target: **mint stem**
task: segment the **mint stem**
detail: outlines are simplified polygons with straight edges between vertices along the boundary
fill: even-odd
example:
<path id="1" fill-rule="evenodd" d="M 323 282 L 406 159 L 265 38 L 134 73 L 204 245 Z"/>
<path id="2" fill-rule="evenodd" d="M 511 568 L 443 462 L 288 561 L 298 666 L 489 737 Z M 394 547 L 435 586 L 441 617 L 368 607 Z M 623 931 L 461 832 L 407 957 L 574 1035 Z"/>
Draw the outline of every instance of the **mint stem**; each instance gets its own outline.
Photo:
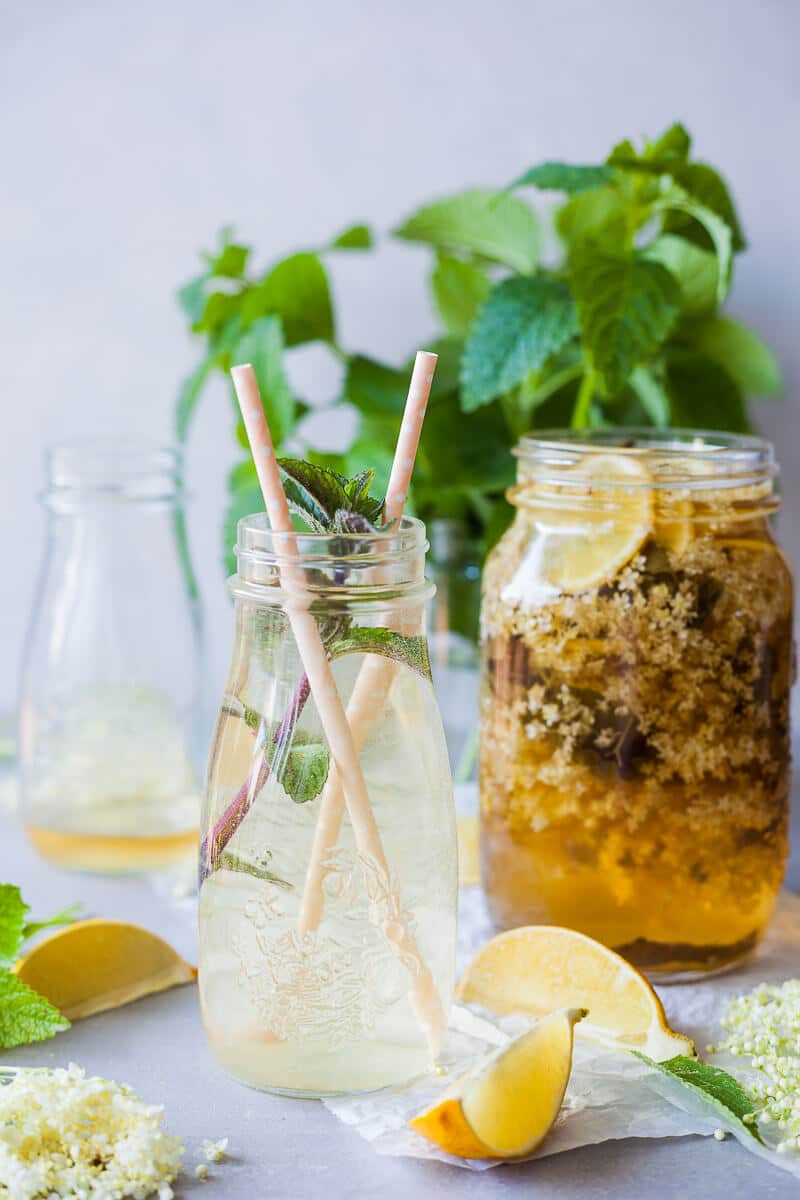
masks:
<path id="1" fill-rule="evenodd" d="M 595 379 L 593 370 L 587 369 L 581 382 L 572 417 L 571 427 L 578 430 L 588 428 L 591 403 L 594 395 Z"/>
<path id="2" fill-rule="evenodd" d="M 220 856 L 248 813 L 254 801 L 269 777 L 271 767 L 265 753 L 256 768 L 252 769 L 231 803 L 225 810 L 201 845 L 199 871 L 199 886 L 216 867 Z M 307 676 L 303 673 L 290 702 L 272 738 L 273 747 L 281 746 L 287 738 L 291 736 L 310 694 L 310 686 Z"/>

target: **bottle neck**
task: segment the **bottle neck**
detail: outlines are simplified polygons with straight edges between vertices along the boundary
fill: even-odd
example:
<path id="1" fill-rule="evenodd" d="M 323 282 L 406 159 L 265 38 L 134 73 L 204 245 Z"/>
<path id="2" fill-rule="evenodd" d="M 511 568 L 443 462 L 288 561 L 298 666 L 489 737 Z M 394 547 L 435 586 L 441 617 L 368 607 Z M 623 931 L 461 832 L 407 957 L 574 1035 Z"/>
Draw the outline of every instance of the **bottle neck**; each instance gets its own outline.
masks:
<path id="1" fill-rule="evenodd" d="M 126 441 L 98 440 L 55 447 L 49 451 L 47 485 L 42 497 L 47 508 L 57 514 L 72 514 L 91 510 L 108 511 L 130 506 L 179 507 L 184 497 L 182 482 L 182 457 L 177 449 L 141 445 Z"/>

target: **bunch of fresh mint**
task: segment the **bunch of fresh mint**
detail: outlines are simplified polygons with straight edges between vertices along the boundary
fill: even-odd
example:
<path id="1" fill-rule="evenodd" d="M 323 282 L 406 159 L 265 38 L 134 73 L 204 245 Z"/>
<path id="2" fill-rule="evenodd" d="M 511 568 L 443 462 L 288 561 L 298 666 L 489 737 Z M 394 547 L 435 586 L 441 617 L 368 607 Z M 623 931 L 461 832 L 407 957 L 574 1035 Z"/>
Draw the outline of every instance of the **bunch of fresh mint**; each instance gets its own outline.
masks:
<path id="1" fill-rule="evenodd" d="M 44 1040 L 69 1027 L 70 1022 L 46 999 L 20 980 L 11 970 L 27 940 L 44 929 L 70 923 L 75 919 L 75 909 L 68 909 L 45 921 L 29 921 L 29 907 L 23 900 L 19 888 L 9 883 L 0 883 L 0 1049 L 6 1049 L 33 1042 Z"/>
<path id="2" fill-rule="evenodd" d="M 548 162 L 532 167 L 504 190 L 471 189 L 421 207 L 393 232 L 400 241 L 427 245 L 435 254 L 430 283 L 440 329 L 431 341 L 440 358 L 409 500 L 422 519 L 457 518 L 489 548 L 510 519 L 504 493 L 513 479 L 512 447 L 521 433 L 538 428 L 644 424 L 747 430 L 749 398 L 778 394 L 781 379 L 773 355 L 753 331 L 720 312 L 730 290 L 734 258 L 746 245 L 729 187 L 716 169 L 692 156 L 689 132 L 678 123 L 639 149 L 626 140 L 614 147 L 604 162 L 588 165 Z M 367 460 L 375 466 L 378 486 L 385 486 L 408 385 L 410 359 L 395 366 L 344 349 L 338 339 L 327 271 L 330 251 L 371 248 L 371 233 L 358 224 L 322 249 L 294 254 L 259 274 L 249 272 L 250 251 L 224 234 L 221 249 L 207 258 L 204 273 L 180 292 L 181 303 L 205 345 L 201 361 L 180 392 L 177 432 L 184 437 L 198 397 L 209 376 L 237 361 L 253 362 L 275 441 L 303 446 L 306 456 L 346 474 Z M 344 367 L 338 403 L 358 412 L 354 443 L 344 455 L 330 456 L 309 444 L 303 419 L 309 407 L 292 393 L 285 368 L 287 357 L 308 342 L 325 343 Z M 225 528 L 226 563 L 231 568 L 236 517 L 261 508 L 253 465 L 247 456 L 230 475 L 231 502 Z M 538 214 L 524 198 L 535 190 L 564 198 Z M 247 447 L 237 415 L 237 439 Z M 552 253 L 541 254 L 549 235 Z"/>

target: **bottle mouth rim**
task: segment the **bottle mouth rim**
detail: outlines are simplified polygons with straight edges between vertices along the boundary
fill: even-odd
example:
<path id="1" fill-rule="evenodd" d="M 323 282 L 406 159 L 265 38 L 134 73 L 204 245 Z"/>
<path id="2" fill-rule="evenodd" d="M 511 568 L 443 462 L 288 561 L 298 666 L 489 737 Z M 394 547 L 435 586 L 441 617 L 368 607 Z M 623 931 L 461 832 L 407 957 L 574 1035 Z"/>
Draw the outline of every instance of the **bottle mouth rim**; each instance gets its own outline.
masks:
<path id="1" fill-rule="evenodd" d="M 523 436 L 512 452 L 520 463 L 522 485 L 531 480 L 556 485 L 568 485 L 578 481 L 582 469 L 604 456 L 622 457 L 635 461 L 643 469 L 605 478 L 591 477 L 592 489 L 624 488 L 713 490 L 754 486 L 776 478 L 780 473 L 772 444 L 760 436 L 702 429 L 639 427 L 617 427 L 608 429 L 578 431 L 565 428 L 539 431 Z"/>
<path id="2" fill-rule="evenodd" d="M 91 437 L 55 444 L 47 450 L 47 480 L 43 498 L 58 503 L 77 497 L 117 498 L 150 501 L 167 501 L 176 499 L 183 493 L 183 456 L 181 448 L 134 437 L 111 436 L 107 437 Z"/>

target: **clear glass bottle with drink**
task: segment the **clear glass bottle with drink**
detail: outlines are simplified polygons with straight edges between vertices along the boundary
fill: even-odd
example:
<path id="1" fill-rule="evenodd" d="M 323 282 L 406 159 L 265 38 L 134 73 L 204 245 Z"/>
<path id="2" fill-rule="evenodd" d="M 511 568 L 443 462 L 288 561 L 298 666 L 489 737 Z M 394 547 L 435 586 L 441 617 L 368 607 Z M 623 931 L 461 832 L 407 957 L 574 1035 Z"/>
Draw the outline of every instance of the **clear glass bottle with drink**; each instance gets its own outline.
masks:
<path id="1" fill-rule="evenodd" d="M 511 492 L 517 516 L 486 564 L 483 594 L 480 782 L 482 875 L 494 920 L 502 927 L 531 923 L 567 925 L 600 939 L 657 977 L 688 977 L 727 967 L 754 949 L 767 925 L 782 879 L 787 847 L 789 764 L 789 693 L 792 680 L 792 576 L 770 526 L 779 502 L 773 449 L 760 439 L 690 431 L 602 430 L 583 436 L 564 431 L 523 439 L 518 448 L 518 484 Z"/>
<path id="2" fill-rule="evenodd" d="M 444 735 L 431 682 L 425 631 L 425 606 L 432 590 L 424 579 L 425 527 L 412 518 L 385 532 L 290 534 L 293 565 L 302 577 L 303 598 L 286 590 L 279 575 L 290 546 L 285 534 L 271 532 L 263 515 L 239 523 L 238 573 L 231 582 L 236 602 L 236 631 L 232 662 L 210 760 L 202 824 L 199 982 L 204 1024 L 214 1054 L 230 1073 L 255 1087 L 306 1096 L 365 1091 L 407 1081 L 429 1069 L 439 1048 L 453 987 L 457 864 L 451 781 Z M 377 854 L 365 848 L 362 825 L 350 813 L 287 618 L 287 604 L 307 603 L 316 619 L 353 732 L 379 846 Z"/>
<path id="3" fill-rule="evenodd" d="M 20 703 L 20 765 L 23 817 L 29 838 L 42 855 L 60 866 L 114 872 L 157 869 L 195 854 L 200 797 L 196 767 L 200 740 L 200 621 L 184 540 L 180 462 L 175 451 L 113 442 L 90 442 L 55 448 L 49 455 L 49 480 L 43 499 L 48 513 L 47 541 L 24 658 Z"/>

